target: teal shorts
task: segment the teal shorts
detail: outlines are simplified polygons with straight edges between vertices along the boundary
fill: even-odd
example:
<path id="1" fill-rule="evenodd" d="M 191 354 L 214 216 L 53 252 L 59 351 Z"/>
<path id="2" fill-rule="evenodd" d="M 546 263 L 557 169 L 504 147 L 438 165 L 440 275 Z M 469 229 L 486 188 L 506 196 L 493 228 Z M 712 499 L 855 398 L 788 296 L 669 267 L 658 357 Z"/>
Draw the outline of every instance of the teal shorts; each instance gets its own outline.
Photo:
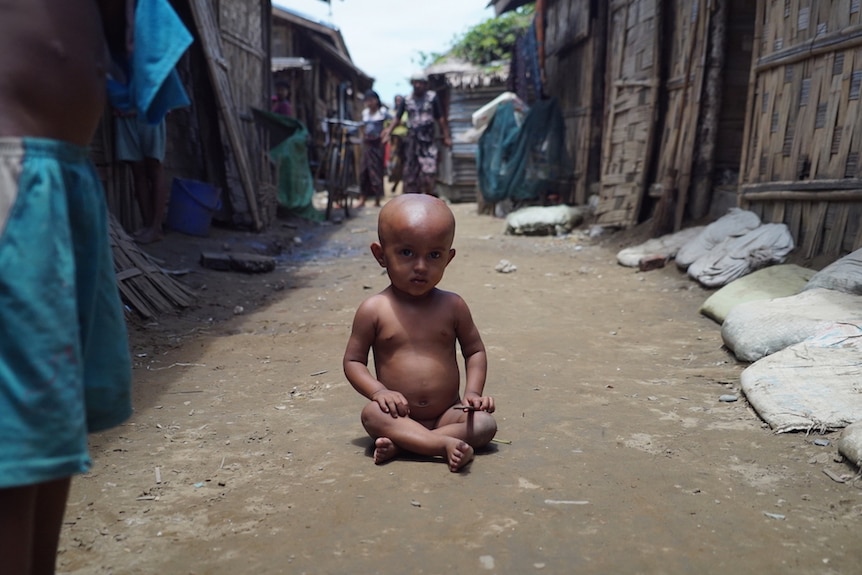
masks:
<path id="1" fill-rule="evenodd" d="M 115 153 L 117 161 L 142 162 L 147 158 L 155 159 L 160 162 L 164 161 L 166 141 L 166 123 L 164 119 L 158 124 L 149 124 L 140 115 L 115 117 Z"/>
<path id="2" fill-rule="evenodd" d="M 90 466 L 86 433 L 117 426 L 131 415 L 130 383 L 131 373 L 126 327 L 113 265 L 104 192 L 85 150 L 73 145 L 45 139 L 0 138 L 0 488 L 35 484 L 87 471 Z"/>

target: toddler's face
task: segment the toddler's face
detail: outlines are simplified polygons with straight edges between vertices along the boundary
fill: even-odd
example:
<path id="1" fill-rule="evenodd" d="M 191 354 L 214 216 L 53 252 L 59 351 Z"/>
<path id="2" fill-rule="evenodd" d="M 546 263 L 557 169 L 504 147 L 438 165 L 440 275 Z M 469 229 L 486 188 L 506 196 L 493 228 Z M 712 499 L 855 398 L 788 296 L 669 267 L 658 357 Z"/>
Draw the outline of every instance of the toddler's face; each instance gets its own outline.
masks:
<path id="1" fill-rule="evenodd" d="M 437 231 L 431 229 L 406 231 L 384 242 L 382 247 L 383 257 L 381 263 L 386 269 L 392 285 L 398 290 L 415 297 L 420 297 L 429 293 L 442 279 L 445 269 L 456 253 L 451 247 L 451 235 L 447 230 Z"/>

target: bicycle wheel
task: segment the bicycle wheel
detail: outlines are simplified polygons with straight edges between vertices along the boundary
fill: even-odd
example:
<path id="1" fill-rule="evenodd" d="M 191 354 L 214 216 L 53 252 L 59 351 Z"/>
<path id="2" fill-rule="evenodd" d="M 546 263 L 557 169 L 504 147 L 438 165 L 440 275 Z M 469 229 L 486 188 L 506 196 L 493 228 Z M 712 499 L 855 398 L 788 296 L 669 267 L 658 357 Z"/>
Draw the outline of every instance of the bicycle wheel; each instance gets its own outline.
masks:
<path id="1" fill-rule="evenodd" d="M 345 152 L 345 156 L 342 159 L 340 179 L 340 188 L 345 218 L 349 218 L 352 205 L 352 200 L 353 196 L 350 191 L 352 183 L 355 179 L 355 165 L 353 159 L 353 152 L 352 147 L 348 144 L 348 148 Z"/>
<path id="2" fill-rule="evenodd" d="M 335 201 L 339 199 L 340 193 L 338 189 L 339 185 L 339 167 L 340 161 L 339 146 L 336 145 L 331 147 L 330 154 L 328 159 L 327 178 L 327 203 L 325 213 L 325 219 L 329 220 L 331 213 L 332 207 Z"/>

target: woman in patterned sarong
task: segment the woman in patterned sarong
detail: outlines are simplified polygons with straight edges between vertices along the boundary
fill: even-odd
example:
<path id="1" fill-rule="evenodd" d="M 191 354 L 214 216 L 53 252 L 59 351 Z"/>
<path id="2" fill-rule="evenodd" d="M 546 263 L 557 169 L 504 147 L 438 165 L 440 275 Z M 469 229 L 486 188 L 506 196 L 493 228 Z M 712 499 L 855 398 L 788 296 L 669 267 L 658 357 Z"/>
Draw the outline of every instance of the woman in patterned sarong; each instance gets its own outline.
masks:
<path id="1" fill-rule="evenodd" d="M 422 193 L 434 195 L 437 172 L 438 149 L 435 142 L 435 123 L 439 125 L 445 146 L 451 146 L 448 122 L 443 112 L 436 92 L 429 90 L 427 77 L 418 73 L 411 78 L 413 92 L 395 111 L 395 118 L 391 125 L 384 132 L 383 137 L 384 141 L 388 140 L 391 131 L 401 123 L 402 116 L 406 111 L 408 131 L 405 140 L 403 181 L 405 193 Z"/>
<path id="2" fill-rule="evenodd" d="M 365 107 L 362 112 L 362 119 L 364 126 L 364 130 L 360 171 L 360 199 L 357 206 L 362 208 L 368 198 L 374 198 L 375 206 L 379 206 L 384 193 L 383 177 L 385 172 L 384 159 L 384 145 L 381 135 L 384 129 L 384 124 L 390 117 L 387 109 L 381 107 L 379 97 L 373 90 L 368 90 L 365 94 Z"/>

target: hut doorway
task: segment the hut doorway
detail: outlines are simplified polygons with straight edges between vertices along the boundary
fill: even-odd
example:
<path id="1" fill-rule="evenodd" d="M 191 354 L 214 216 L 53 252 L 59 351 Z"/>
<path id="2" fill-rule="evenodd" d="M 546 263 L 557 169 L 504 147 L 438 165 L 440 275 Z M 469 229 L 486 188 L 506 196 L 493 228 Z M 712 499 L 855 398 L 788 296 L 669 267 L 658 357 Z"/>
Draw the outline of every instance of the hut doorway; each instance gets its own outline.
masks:
<path id="1" fill-rule="evenodd" d="M 735 203 L 735 187 L 740 164 L 755 20 L 755 9 L 745 0 L 619 0 L 610 4 L 608 23 L 607 73 L 606 78 L 607 99 L 602 148 L 602 165 L 597 222 L 603 225 L 627 228 L 652 217 L 654 236 L 680 229 L 685 221 L 701 220 L 709 214 L 714 188 L 730 192 L 720 197 L 724 203 Z"/>

